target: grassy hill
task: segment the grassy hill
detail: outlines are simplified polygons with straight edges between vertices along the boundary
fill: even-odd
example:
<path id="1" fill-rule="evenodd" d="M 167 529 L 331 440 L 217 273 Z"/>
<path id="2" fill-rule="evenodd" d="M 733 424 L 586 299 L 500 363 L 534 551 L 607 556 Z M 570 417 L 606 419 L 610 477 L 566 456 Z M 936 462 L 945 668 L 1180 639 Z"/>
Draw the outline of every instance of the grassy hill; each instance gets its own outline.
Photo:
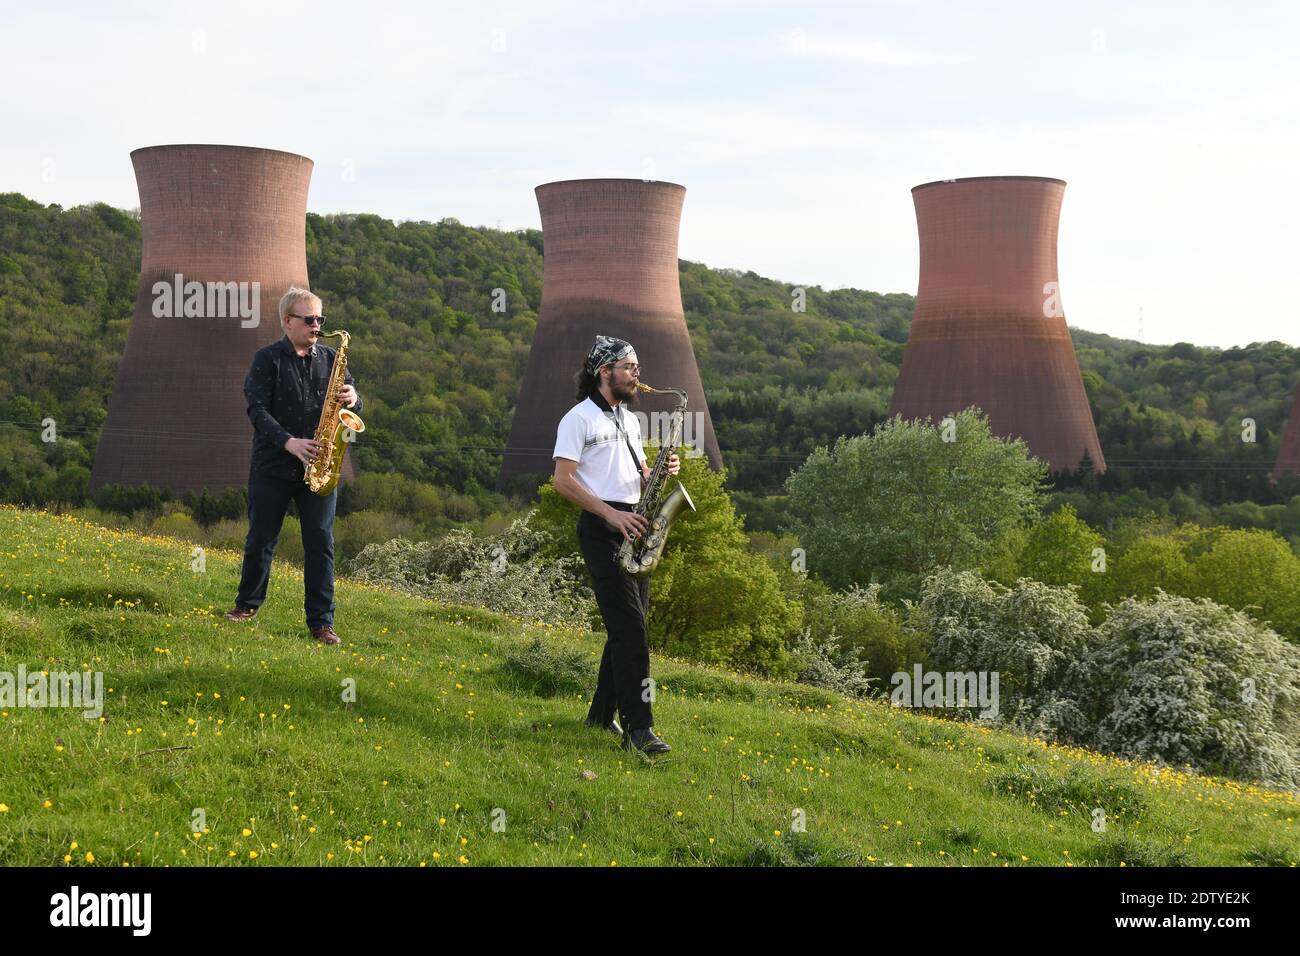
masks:
<path id="1" fill-rule="evenodd" d="M 0 865 L 256 865 L 727 864 L 998 865 L 1295 865 L 1300 858 L 1300 797 L 1144 765 L 844 699 L 808 687 L 771 683 L 656 657 L 658 729 L 675 750 L 653 761 L 618 749 L 612 736 L 582 727 L 589 687 L 573 668 L 594 669 L 600 638 L 430 602 L 344 581 L 338 585 L 340 648 L 310 643 L 302 623 L 300 574 L 283 567 L 272 578 L 269 603 L 253 625 L 233 625 L 219 617 L 234 596 L 239 556 L 210 551 L 203 572 L 193 571 L 191 545 L 176 540 L 118 533 L 68 517 L 0 508 L 0 669 L 102 670 L 107 701 L 101 721 L 68 709 L 0 708 Z M 807 832 L 791 832 L 796 810 L 804 811 Z M 356 704 L 341 700 L 347 680 L 355 681 Z M 1105 812 L 1105 832 L 1092 828 L 1097 806 Z M 190 833 L 199 810 L 207 831 Z"/>

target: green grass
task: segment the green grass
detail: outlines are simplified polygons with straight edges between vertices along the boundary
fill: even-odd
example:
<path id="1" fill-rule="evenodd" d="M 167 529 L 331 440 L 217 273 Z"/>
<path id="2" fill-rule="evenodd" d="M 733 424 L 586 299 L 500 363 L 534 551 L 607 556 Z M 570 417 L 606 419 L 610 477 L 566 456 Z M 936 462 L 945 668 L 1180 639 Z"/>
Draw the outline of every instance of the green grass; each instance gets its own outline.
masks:
<path id="1" fill-rule="evenodd" d="M 1140 764 L 837 697 L 809 687 L 774 683 L 655 657 L 657 728 L 675 750 L 654 760 L 619 750 L 613 737 L 581 725 L 602 636 L 518 622 L 480 609 L 442 606 L 377 588 L 339 581 L 338 649 L 311 643 L 302 622 L 300 573 L 285 567 L 273 576 L 269 602 L 251 625 L 224 622 L 237 582 L 238 555 L 209 551 L 204 573 L 193 572 L 189 544 L 110 531 L 70 518 L 0 508 L 0 669 L 100 669 L 109 691 L 103 721 L 66 709 L 0 710 L 0 865 L 85 865 L 88 851 L 96 865 L 487 865 L 517 864 L 930 865 L 1295 865 L 1300 856 L 1296 795 Z M 344 680 L 356 681 L 356 704 L 342 700 Z M 207 832 L 190 835 L 196 809 L 203 813 Z M 1105 812 L 1105 831 L 1092 829 L 1097 806 Z M 791 832 L 797 809 L 803 812 L 805 832 Z"/>

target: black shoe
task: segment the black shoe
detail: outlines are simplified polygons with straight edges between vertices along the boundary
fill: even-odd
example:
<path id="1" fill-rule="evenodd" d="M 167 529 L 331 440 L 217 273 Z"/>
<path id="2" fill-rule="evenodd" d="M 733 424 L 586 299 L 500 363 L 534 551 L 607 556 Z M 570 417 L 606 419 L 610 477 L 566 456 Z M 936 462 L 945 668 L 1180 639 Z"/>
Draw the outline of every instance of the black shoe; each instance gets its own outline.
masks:
<path id="1" fill-rule="evenodd" d="M 622 745 L 625 749 L 634 748 L 646 754 L 655 754 L 668 752 L 672 749 L 668 744 L 657 737 L 651 728 L 627 731 L 623 734 Z"/>
<path id="2" fill-rule="evenodd" d="M 593 728 L 600 727 L 618 736 L 622 736 L 623 730 L 616 720 L 612 718 L 607 722 L 602 723 L 590 717 L 584 720 L 584 726 L 588 728 Z"/>

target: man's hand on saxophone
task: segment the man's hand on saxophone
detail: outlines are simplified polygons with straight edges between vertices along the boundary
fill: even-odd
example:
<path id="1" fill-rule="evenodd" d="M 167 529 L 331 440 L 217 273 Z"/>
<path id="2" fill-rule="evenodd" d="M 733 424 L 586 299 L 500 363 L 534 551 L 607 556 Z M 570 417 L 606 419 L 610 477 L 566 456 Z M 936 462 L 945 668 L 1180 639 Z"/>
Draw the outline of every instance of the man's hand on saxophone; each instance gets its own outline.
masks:
<path id="1" fill-rule="evenodd" d="M 358 395 L 354 386 L 349 384 L 344 384 L 340 389 L 338 394 L 340 400 L 346 407 L 351 408 L 355 406 L 358 400 Z"/>
<path id="2" fill-rule="evenodd" d="M 604 520 L 613 528 L 623 534 L 625 538 L 635 540 L 649 528 L 649 520 L 643 516 L 632 512 L 627 512 L 609 508 Z"/>
<path id="3" fill-rule="evenodd" d="M 284 450 L 295 456 L 303 463 L 304 467 L 308 467 L 321 453 L 321 444 L 312 439 L 300 438 L 290 438 L 285 442 Z"/>
<path id="4" fill-rule="evenodd" d="M 677 453 L 672 453 L 667 461 L 667 468 L 668 474 L 674 476 L 678 474 L 680 470 L 680 461 Z M 652 469 L 650 464 L 647 462 L 642 464 L 642 468 L 641 475 L 643 486 L 649 479 Z"/>

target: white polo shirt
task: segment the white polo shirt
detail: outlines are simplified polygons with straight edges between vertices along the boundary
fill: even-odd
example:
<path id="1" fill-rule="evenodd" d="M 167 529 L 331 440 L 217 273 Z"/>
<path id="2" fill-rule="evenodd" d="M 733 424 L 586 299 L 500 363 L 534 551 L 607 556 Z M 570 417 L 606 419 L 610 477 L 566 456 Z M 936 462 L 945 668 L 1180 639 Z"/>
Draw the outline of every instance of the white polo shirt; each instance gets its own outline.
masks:
<path id="1" fill-rule="evenodd" d="M 553 458 L 564 458 L 578 462 L 576 474 L 580 481 L 600 499 L 611 502 L 637 503 L 641 495 L 641 475 L 640 466 L 646 462 L 638 418 L 626 410 L 622 402 L 612 410 L 598 392 L 573 407 L 559 422 Z M 627 434 L 637 455 L 636 464 L 619 427 Z"/>

